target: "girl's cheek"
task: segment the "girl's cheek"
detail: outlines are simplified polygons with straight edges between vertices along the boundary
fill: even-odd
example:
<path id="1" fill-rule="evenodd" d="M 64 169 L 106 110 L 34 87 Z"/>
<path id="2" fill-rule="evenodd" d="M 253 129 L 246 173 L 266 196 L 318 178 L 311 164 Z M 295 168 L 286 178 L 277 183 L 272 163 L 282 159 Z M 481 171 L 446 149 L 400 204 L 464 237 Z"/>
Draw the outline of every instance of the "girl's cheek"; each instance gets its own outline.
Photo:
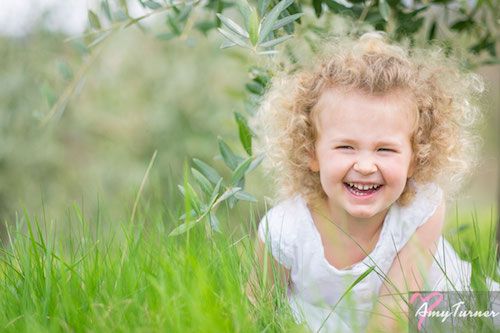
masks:
<path id="1" fill-rule="evenodd" d="M 397 161 L 394 163 L 379 163 L 378 168 L 383 175 L 388 178 L 398 178 L 405 172 L 405 168 L 403 167 L 404 163 L 404 161 Z"/>
<path id="2" fill-rule="evenodd" d="M 384 166 L 390 168 L 396 168 L 400 167 L 405 164 L 405 159 L 401 156 L 393 156 L 391 157 L 387 157 L 379 160 L 379 163 Z"/>

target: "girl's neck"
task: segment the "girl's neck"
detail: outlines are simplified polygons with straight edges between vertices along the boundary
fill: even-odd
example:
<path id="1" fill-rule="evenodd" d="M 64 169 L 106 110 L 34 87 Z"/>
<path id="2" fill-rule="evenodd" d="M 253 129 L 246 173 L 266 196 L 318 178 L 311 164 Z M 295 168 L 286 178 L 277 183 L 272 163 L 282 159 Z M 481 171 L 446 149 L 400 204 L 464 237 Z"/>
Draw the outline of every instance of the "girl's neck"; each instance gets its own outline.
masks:
<path id="1" fill-rule="evenodd" d="M 385 217 L 389 208 L 369 218 L 360 218 L 352 216 L 339 207 L 335 207 L 328 203 L 327 200 L 321 200 L 319 204 L 314 205 L 313 209 L 316 209 L 317 215 L 320 216 L 323 223 L 328 223 L 336 226 L 339 232 L 357 241 L 365 243 L 366 242 L 372 242 L 376 238 L 378 239 Z"/>

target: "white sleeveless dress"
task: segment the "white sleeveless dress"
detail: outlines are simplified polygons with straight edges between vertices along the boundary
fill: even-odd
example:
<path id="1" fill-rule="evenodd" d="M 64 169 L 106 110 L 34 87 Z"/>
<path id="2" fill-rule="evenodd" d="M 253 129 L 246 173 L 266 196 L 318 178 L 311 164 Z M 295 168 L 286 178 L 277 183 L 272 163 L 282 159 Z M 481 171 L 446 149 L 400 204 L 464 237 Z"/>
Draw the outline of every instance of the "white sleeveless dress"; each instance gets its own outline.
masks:
<path id="1" fill-rule="evenodd" d="M 442 199 L 442 191 L 437 185 L 431 184 L 416 185 L 416 195 L 409 205 L 402 207 L 395 203 L 390 208 L 385 218 L 379 239 L 373 251 L 363 260 L 353 265 L 348 269 L 338 269 L 329 264 L 325 257 L 322 242 L 305 201 L 299 196 L 283 201 L 268 211 L 259 224 L 258 233 L 261 240 L 267 244 L 275 259 L 290 271 L 290 283 L 287 295 L 296 321 L 306 323 L 313 332 L 317 332 L 321 326 L 321 332 L 362 332 L 366 326 L 384 278 L 388 272 L 397 254 L 407 242 L 418 227 L 425 223 L 435 211 Z M 471 268 L 469 264 L 461 260 L 446 240 L 441 236 L 437 252 L 426 282 L 424 290 L 469 290 Z M 374 270 L 351 290 L 349 294 L 336 304 L 349 286 L 368 269 L 374 265 Z M 447 279 L 442 271 L 446 271 Z M 331 310 L 334 305 L 336 310 Z"/>

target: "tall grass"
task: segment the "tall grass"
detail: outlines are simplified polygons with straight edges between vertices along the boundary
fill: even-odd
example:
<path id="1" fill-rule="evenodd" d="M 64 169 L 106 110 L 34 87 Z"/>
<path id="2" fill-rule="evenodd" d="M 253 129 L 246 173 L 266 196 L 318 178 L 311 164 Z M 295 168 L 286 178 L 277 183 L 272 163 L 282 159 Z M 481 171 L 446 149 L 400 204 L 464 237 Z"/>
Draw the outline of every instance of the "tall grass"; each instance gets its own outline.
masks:
<path id="1" fill-rule="evenodd" d="M 7 332 L 83 331 L 114 332 L 142 331 L 147 332 L 233 332 L 290 331 L 294 325 L 286 306 L 275 307 L 273 303 L 263 303 L 257 308 L 253 307 L 244 294 L 244 287 L 251 264 L 252 240 L 248 237 L 233 239 L 226 227 L 224 233 L 216 233 L 210 240 L 205 235 L 204 228 L 198 227 L 179 237 L 166 237 L 173 224 L 162 220 L 160 212 L 146 211 L 137 214 L 135 223 L 126 220 L 105 231 L 100 229 L 99 218 L 87 219 L 76 204 L 64 221 L 47 222 L 31 216 L 27 213 L 17 219 L 15 226 L 9 228 L 8 237 L 0 254 L 0 330 Z M 57 223 L 65 223 L 65 233 L 55 232 Z"/>
<path id="2" fill-rule="evenodd" d="M 268 332 L 285 332 L 302 331 L 304 327 L 295 325 L 282 288 L 278 287 L 269 298 L 261 298 L 256 308 L 246 298 L 244 290 L 249 271 L 256 265 L 252 255 L 256 221 L 253 207 L 246 217 L 235 220 L 229 215 L 222 220 L 221 233 L 214 233 L 211 238 L 206 237 L 205 228 L 198 226 L 178 237 L 167 237 L 177 222 L 172 219 L 180 212 L 166 211 L 161 206 L 145 202 L 137 211 L 133 221 L 129 218 L 114 222 L 104 221 L 99 212 L 91 217 L 84 216 L 79 205 L 74 205 L 63 220 L 51 220 L 46 217 L 32 217 L 27 211 L 10 224 L 0 255 L 0 332 L 86 332 Z M 448 232 L 460 254 L 476 263 L 476 276 L 494 276 L 496 264 L 492 250 L 494 234 L 486 222 L 476 220 L 472 227 L 459 227 Z M 462 240 L 457 242 L 458 234 Z M 464 241 L 469 236 L 470 242 Z"/>

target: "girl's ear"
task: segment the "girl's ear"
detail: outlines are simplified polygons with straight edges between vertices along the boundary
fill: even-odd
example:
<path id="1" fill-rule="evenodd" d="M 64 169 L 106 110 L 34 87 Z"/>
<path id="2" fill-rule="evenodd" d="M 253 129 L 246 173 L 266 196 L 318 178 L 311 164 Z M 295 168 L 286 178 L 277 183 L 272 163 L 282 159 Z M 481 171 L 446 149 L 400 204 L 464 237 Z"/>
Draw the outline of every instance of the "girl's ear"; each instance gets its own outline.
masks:
<path id="1" fill-rule="evenodd" d="M 413 156 L 409 166 L 407 176 L 407 178 L 411 178 L 415 172 L 416 166 L 416 162 L 414 157 Z"/>
<path id="2" fill-rule="evenodd" d="M 314 172 L 318 172 L 319 170 L 319 163 L 316 157 L 316 155 L 314 151 L 309 153 L 309 166 L 310 170 Z"/>

